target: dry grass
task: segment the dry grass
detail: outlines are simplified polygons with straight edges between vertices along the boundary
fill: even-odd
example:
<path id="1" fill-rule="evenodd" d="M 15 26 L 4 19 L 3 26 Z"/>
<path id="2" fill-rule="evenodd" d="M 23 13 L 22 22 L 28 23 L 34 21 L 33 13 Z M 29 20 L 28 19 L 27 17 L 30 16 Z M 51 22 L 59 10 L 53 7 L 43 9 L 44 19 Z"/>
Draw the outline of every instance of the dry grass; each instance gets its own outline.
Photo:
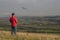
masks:
<path id="1" fill-rule="evenodd" d="M 21 32 L 17 32 L 17 35 L 16 36 L 12 35 L 11 35 L 9 31 L 0 31 L 0 40 L 60 40 L 60 34 L 47 34 L 35 33 L 27 33 Z"/>

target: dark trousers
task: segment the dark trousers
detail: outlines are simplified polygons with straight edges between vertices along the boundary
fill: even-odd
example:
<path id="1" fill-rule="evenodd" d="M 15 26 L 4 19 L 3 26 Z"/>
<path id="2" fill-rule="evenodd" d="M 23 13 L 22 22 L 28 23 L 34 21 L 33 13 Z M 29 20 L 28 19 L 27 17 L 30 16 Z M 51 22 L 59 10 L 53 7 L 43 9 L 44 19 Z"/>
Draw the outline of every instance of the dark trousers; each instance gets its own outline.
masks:
<path id="1" fill-rule="evenodd" d="M 17 27 L 11 26 L 11 33 L 12 35 L 16 35 Z"/>

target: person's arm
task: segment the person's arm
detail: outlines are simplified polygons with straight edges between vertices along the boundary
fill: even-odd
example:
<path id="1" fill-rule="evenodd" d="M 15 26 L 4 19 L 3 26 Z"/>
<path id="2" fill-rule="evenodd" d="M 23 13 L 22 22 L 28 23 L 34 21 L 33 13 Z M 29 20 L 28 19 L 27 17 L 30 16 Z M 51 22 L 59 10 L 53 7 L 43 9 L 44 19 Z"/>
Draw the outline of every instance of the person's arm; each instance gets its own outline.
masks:
<path id="1" fill-rule="evenodd" d="M 15 18 L 15 22 L 18 23 L 18 21 L 16 17 Z"/>

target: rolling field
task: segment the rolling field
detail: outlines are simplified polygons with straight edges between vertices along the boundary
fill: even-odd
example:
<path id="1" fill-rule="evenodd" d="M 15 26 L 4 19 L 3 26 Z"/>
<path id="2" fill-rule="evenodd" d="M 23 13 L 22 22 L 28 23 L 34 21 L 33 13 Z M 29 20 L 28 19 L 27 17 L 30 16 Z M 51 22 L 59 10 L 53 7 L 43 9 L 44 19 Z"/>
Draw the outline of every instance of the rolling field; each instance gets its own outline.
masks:
<path id="1" fill-rule="evenodd" d="M 43 20 L 41 21 L 36 20 L 35 22 L 35 20 L 31 21 L 32 20 L 28 20 L 22 19 L 24 20 L 20 19 L 19 18 L 17 29 L 17 35 L 15 36 L 10 34 L 10 32 L 11 28 L 10 23 L 8 19 L 1 19 L 0 22 L 0 40 L 60 40 L 60 25 L 56 22 L 51 22 Z M 41 23 L 42 23 L 42 24 L 41 25 Z"/>
<path id="2" fill-rule="evenodd" d="M 37 23 L 36 21 L 36 24 L 32 22 L 28 21 L 25 21 L 19 20 L 17 28 L 17 31 L 22 32 L 27 32 L 40 33 L 55 33 L 60 34 L 60 25 L 38 25 L 40 22 Z M 11 30 L 10 22 L 6 19 L 1 19 L 0 22 L 0 30 L 8 31 Z M 46 22 L 45 21 L 45 23 L 46 23 Z M 31 25 L 31 23 L 32 23 L 32 24 Z"/>
<path id="3" fill-rule="evenodd" d="M 60 40 L 60 35 L 58 34 L 47 34 L 35 33 L 31 33 L 21 32 L 17 32 L 17 33 L 16 37 L 15 35 L 11 35 L 9 31 L 0 31 L 0 40 Z"/>

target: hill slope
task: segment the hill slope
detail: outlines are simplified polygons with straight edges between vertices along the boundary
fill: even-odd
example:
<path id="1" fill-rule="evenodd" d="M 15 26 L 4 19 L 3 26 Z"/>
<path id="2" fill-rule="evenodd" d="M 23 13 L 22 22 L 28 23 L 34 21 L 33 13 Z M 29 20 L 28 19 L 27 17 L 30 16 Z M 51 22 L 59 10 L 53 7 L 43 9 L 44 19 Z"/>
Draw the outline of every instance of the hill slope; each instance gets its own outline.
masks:
<path id="1" fill-rule="evenodd" d="M 60 35 L 58 34 L 47 34 L 35 33 L 29 33 L 21 32 L 17 32 L 17 35 L 16 36 L 12 35 L 11 35 L 9 31 L 0 31 L 0 40 L 60 40 Z"/>

